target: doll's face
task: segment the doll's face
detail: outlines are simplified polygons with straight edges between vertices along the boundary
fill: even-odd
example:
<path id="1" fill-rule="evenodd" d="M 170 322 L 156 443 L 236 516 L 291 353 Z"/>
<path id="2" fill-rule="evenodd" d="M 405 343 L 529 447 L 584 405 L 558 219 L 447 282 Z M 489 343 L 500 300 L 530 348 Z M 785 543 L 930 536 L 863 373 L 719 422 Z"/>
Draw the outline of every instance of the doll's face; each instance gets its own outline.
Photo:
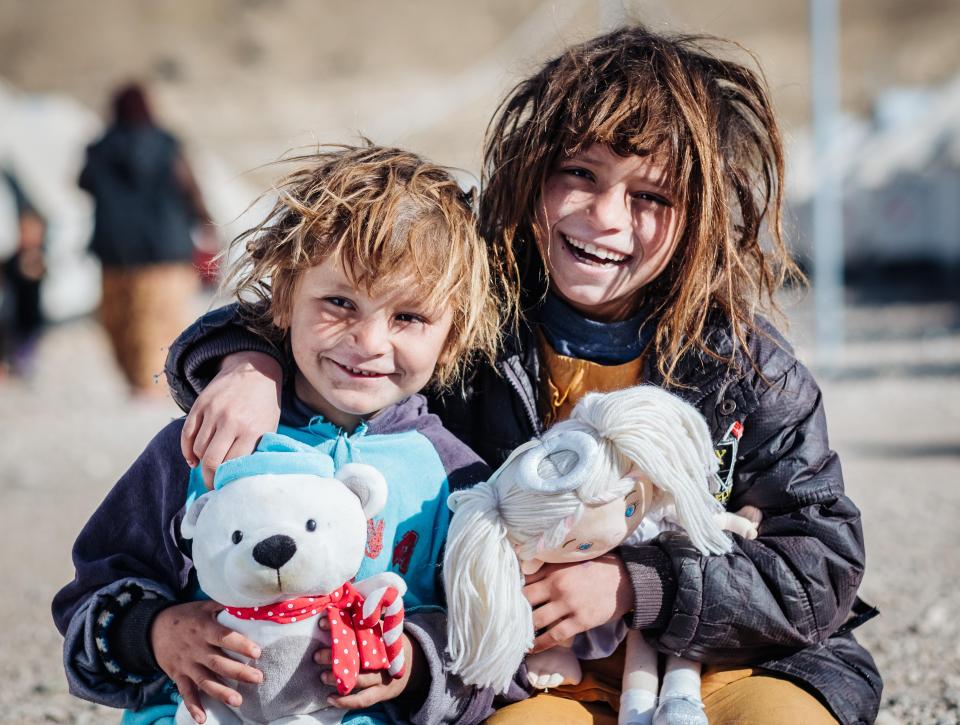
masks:
<path id="1" fill-rule="evenodd" d="M 567 533 L 561 546 L 553 549 L 545 549 L 537 553 L 537 558 L 520 562 L 523 574 L 532 574 L 545 563 L 569 563 L 593 559 L 612 550 L 637 529 L 645 513 L 651 508 L 653 489 L 652 485 L 648 480 L 640 479 L 630 493 L 605 504 L 588 507 L 572 529 Z"/>

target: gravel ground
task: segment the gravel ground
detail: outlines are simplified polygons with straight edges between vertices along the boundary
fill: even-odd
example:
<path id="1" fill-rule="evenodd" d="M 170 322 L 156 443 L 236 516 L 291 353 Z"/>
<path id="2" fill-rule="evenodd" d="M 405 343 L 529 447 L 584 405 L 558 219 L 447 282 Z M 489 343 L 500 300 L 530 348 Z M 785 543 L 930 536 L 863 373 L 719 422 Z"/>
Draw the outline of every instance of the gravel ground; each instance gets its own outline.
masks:
<path id="1" fill-rule="evenodd" d="M 960 308 L 944 303 L 853 307 L 847 319 L 849 339 L 835 374 L 821 377 L 834 446 L 842 455 L 849 493 L 862 508 L 870 563 L 861 594 L 881 609 L 882 615 L 861 629 L 858 636 L 874 653 L 886 683 L 880 723 L 960 723 L 960 604 L 960 530 L 955 521 L 960 504 Z M 128 400 L 97 325 L 83 319 L 51 329 L 41 345 L 37 377 L 29 384 L 0 380 L 0 529 L 10 534 L 0 556 L 0 616 L 4 622 L 0 646 L 0 721 L 14 723 L 68 723 L 115 722 L 117 713 L 73 699 L 67 693 L 61 666 L 61 641 L 49 618 L 48 604 L 56 590 L 73 575 L 68 551 L 79 529 L 100 499 L 156 431 L 179 412 L 172 403 L 135 403 Z M 809 352 L 809 332 L 801 310 L 792 331 L 802 357 Z"/>

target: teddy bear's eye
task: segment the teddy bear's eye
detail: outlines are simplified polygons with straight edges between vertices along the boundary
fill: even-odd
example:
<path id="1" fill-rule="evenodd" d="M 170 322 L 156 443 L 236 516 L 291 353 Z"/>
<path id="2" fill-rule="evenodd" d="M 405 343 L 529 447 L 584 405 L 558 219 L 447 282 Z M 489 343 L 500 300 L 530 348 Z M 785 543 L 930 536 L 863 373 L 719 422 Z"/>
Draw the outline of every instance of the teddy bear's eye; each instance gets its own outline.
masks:
<path id="1" fill-rule="evenodd" d="M 235 530 L 232 535 L 232 540 L 234 544 L 239 544 L 244 536 L 240 530 Z"/>
<path id="2" fill-rule="evenodd" d="M 309 519 L 306 523 L 306 529 L 308 532 L 312 532 L 316 530 L 317 526 L 317 522 L 313 519 Z"/>

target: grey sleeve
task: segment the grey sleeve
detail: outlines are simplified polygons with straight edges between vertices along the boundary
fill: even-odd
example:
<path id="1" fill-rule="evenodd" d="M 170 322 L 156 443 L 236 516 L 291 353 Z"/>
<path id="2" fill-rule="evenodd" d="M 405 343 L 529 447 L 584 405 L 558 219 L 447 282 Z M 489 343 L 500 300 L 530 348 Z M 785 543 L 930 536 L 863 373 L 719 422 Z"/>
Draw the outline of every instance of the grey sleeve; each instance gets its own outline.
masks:
<path id="1" fill-rule="evenodd" d="M 634 609 L 627 616 L 628 625 L 633 629 L 662 629 L 669 619 L 673 601 L 676 593 L 676 582 L 673 575 L 670 557 L 657 546 L 644 544 L 637 546 L 621 546 L 619 551 L 627 571 L 634 594 Z"/>
<path id="2" fill-rule="evenodd" d="M 458 723 L 465 725 L 482 722 L 493 713 L 493 690 L 466 686 L 454 675 L 448 671 L 444 654 L 446 647 L 446 613 L 434 611 L 408 612 L 404 625 L 404 632 L 421 647 L 429 669 L 429 688 L 424 701 L 413 713 L 399 701 L 384 703 L 391 717 L 397 721 L 408 721 L 416 725 L 437 725 L 443 723 Z"/>
<path id="3" fill-rule="evenodd" d="M 174 341 L 169 350 L 165 367 L 166 378 L 175 402 L 187 413 L 199 394 L 218 372 L 220 363 L 226 355 L 238 352 L 262 352 L 276 359 L 286 371 L 288 367 L 287 356 L 280 348 L 248 328 L 241 317 L 238 304 L 232 304 L 209 312 L 197 320 Z"/>

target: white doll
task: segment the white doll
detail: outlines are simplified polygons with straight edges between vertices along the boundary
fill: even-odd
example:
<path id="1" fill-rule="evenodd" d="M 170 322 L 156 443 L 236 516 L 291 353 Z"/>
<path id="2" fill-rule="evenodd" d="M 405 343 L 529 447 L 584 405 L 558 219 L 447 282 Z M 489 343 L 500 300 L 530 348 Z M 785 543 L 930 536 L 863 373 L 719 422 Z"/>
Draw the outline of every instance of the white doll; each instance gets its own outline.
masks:
<path id="1" fill-rule="evenodd" d="M 674 395 L 652 386 L 640 386 L 605 394 L 590 393 L 577 403 L 569 420 L 554 425 L 539 438 L 517 448 L 488 481 L 449 497 L 453 512 L 444 561 L 451 669 L 467 683 L 505 691 L 534 640 L 531 607 L 522 594 L 523 575 L 536 571 L 543 563 L 577 562 L 595 558 L 626 542 L 639 543 L 668 528 L 683 529 L 703 555 L 725 554 L 732 546 L 724 528 L 754 539 L 760 512 L 749 506 L 738 515 L 726 513 L 708 491 L 718 466 L 706 423 L 697 410 Z M 657 651 L 638 633 L 616 623 L 582 635 L 588 639 L 606 629 L 615 649 L 626 633 L 627 647 L 619 723 L 707 723 L 700 698 L 700 664 L 675 656 L 668 657 L 663 682 L 658 688 Z M 544 688 L 580 682 L 581 670 L 571 642 L 527 657 L 528 675 L 533 686 Z"/>

